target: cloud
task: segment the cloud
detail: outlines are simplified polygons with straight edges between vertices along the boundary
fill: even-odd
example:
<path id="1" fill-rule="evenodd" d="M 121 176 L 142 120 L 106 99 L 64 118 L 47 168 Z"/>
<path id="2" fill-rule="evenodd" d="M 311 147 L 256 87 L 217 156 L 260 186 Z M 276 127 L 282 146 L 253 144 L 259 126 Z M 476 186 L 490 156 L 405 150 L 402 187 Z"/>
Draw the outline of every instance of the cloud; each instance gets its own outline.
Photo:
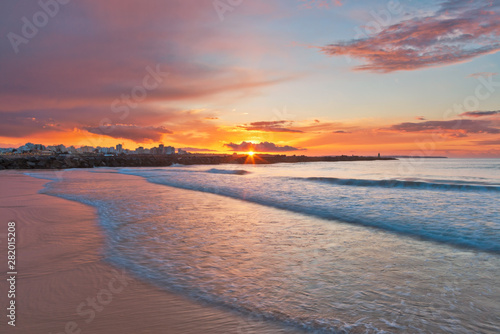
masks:
<path id="1" fill-rule="evenodd" d="M 186 147 L 180 149 L 190 152 L 218 152 L 215 150 L 208 149 L 202 148 Z"/>
<path id="2" fill-rule="evenodd" d="M 414 17 L 383 28 L 375 35 L 360 39 L 331 44 L 320 48 L 321 52 L 331 56 L 340 56 L 344 55 L 363 60 L 367 64 L 356 67 L 355 70 L 378 72 L 385 73 L 404 70 L 415 70 L 428 67 L 448 65 L 468 61 L 479 56 L 498 52 L 500 48 L 500 2 L 484 0 L 476 1 L 457 0 L 443 2 L 439 10 L 428 16 Z"/>
<path id="3" fill-rule="evenodd" d="M 114 117 L 123 115 L 108 111 L 115 100 L 126 101 L 119 104 L 121 109 L 128 101 L 138 112 L 152 105 L 172 108 L 181 105 L 191 105 L 197 100 L 203 100 L 204 106 L 214 102 L 219 106 L 260 93 L 265 88 L 296 78 L 293 73 L 282 71 L 262 70 L 242 65 L 245 59 L 253 59 L 275 50 L 282 52 L 278 47 L 268 47 L 273 39 L 268 35 L 256 39 L 249 23 L 230 29 L 220 23 L 211 1 L 186 0 L 180 1 L 149 0 L 143 3 L 132 0 L 88 0 L 61 7 L 61 12 L 28 43 L 19 45 L 19 54 L 15 53 L 8 37 L 0 39 L 0 98 L 3 110 L 21 112 L 28 110 L 34 111 L 37 117 L 43 118 L 43 110 L 53 108 L 66 109 L 69 114 L 74 109 L 102 109 L 107 106 L 106 117 L 111 118 L 114 123 L 140 124 L 129 119 L 115 121 Z M 11 31 L 21 35 L 22 22 L 20 18 L 25 16 L 31 18 L 40 8 L 38 1 L 9 4 L 3 1 L 0 7 L 0 30 L 4 37 Z M 247 14 L 275 12 L 275 6 L 266 2 L 255 3 L 251 1 L 242 8 Z M 61 124 L 61 129 L 72 130 L 61 120 L 65 118 L 63 110 L 55 120 Z M 141 95 L 146 87 L 153 87 L 146 89 L 147 96 L 136 99 L 123 99 L 122 96 Z M 96 126 L 90 122 L 84 120 L 83 126 Z M 27 131 L 39 130 L 30 124 Z M 153 122 L 146 125 L 157 125 L 162 123 Z M 42 109 L 39 116 L 36 109 Z"/>
<path id="4" fill-rule="evenodd" d="M 414 118 L 417 120 L 425 120 L 427 119 L 423 116 L 418 116 Z"/>
<path id="5" fill-rule="evenodd" d="M 343 130 L 336 130 L 338 131 L 334 131 L 333 133 L 339 134 L 343 134 L 350 133 Z"/>
<path id="6" fill-rule="evenodd" d="M 192 123 L 196 123 L 198 127 L 202 127 L 204 123 L 204 118 L 208 116 L 210 112 L 195 112 L 191 110 L 178 110 L 163 108 L 140 108 L 127 110 L 127 113 L 116 113 L 108 106 L 81 107 L 68 109 L 35 109 L 12 111 L 0 111 L 0 135 L 7 137 L 13 137 L 17 138 L 53 132 L 70 132 L 76 129 L 92 128 L 97 129 L 104 124 L 121 124 L 125 122 L 140 127 L 148 127 L 161 125 L 165 125 L 169 127 L 175 127 L 175 131 L 187 128 L 193 129 Z"/>
<path id="7" fill-rule="evenodd" d="M 243 125 L 237 127 L 248 131 L 252 131 L 275 132 L 284 132 L 297 133 L 301 133 L 304 131 L 293 129 L 288 128 L 284 126 L 291 126 L 293 122 L 284 120 L 279 121 L 263 121 L 250 123 L 249 125 Z"/>
<path id="8" fill-rule="evenodd" d="M 45 117 L 39 118 L 36 114 L 7 112 L 0 111 L 0 134 L 5 137 L 20 138 L 43 132 L 63 131 L 63 129 L 58 121 L 56 123 L 52 117 Z"/>
<path id="9" fill-rule="evenodd" d="M 499 115 L 500 114 L 500 110 L 498 111 L 478 111 L 466 112 L 459 115 L 459 116 L 470 117 L 483 117 L 488 116 Z"/>
<path id="10" fill-rule="evenodd" d="M 447 134 L 448 137 L 459 138 L 464 138 L 469 136 L 465 133 L 461 132 L 456 132 L 458 133 L 451 133 Z"/>
<path id="11" fill-rule="evenodd" d="M 476 143 L 478 145 L 500 145 L 500 139 L 495 139 L 497 140 L 491 140 L 477 141 L 473 142 Z"/>
<path id="12" fill-rule="evenodd" d="M 243 151 L 266 152 L 288 152 L 293 151 L 304 150 L 304 149 L 292 147 L 287 145 L 285 146 L 279 146 L 273 143 L 269 142 L 262 142 L 258 144 L 243 141 L 242 143 L 238 144 L 234 143 L 224 144 L 224 146 L 229 148 L 233 151 Z"/>
<path id="13" fill-rule="evenodd" d="M 158 127 L 148 126 L 149 127 L 144 127 L 133 125 L 115 124 L 117 125 L 110 125 L 99 127 L 85 127 L 84 129 L 91 133 L 96 134 L 108 136 L 114 138 L 130 139 L 138 143 L 151 142 L 157 142 L 161 140 L 164 134 L 172 134 L 172 131 L 169 130 L 162 126 Z"/>
<path id="14" fill-rule="evenodd" d="M 499 74 L 495 72 L 477 72 L 479 73 L 474 73 L 467 76 L 470 77 L 475 78 L 486 77 L 495 76 Z"/>
<path id="15" fill-rule="evenodd" d="M 318 133 L 325 132 L 330 133 L 340 128 L 352 128 L 348 126 L 339 122 L 316 122 L 316 120 L 315 119 L 314 123 L 309 123 L 305 125 L 299 126 L 295 126 L 295 129 L 305 132 L 309 133 L 313 132 Z"/>
<path id="16" fill-rule="evenodd" d="M 389 130 L 393 130 L 401 132 L 426 132 L 440 130 L 448 131 L 448 130 L 465 133 L 484 133 L 495 134 L 500 133 L 500 128 L 494 127 L 496 124 L 490 121 L 484 120 L 477 120 L 457 119 L 459 120 L 439 121 L 428 121 L 417 123 L 407 122 L 393 125 L 389 127 Z"/>
<path id="17" fill-rule="evenodd" d="M 322 122 L 317 119 L 310 121 L 289 121 L 285 120 L 275 121 L 267 121 L 255 122 L 248 124 L 237 126 L 248 131 L 279 132 L 298 133 L 318 133 L 325 132 L 332 133 L 335 129 L 344 128 L 353 128 L 338 122 Z"/>

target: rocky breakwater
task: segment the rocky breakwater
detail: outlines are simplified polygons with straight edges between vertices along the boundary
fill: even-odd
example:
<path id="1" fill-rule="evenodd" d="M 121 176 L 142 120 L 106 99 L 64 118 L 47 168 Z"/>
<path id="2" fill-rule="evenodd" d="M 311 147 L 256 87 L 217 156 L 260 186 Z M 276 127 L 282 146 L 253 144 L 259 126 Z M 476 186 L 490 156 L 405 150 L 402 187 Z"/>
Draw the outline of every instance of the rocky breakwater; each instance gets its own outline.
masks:
<path id="1" fill-rule="evenodd" d="M 386 158 L 347 156 L 312 157 L 302 156 L 286 156 L 282 155 L 270 156 L 255 156 L 251 158 L 247 156 L 221 156 L 199 155 L 124 155 L 113 156 L 92 155 L 63 155 L 45 156 L 41 155 L 21 156 L 0 156 L 0 170 L 5 169 L 57 169 L 80 168 L 111 167 L 158 167 L 169 166 L 173 164 L 193 165 L 197 164 L 202 165 L 212 165 L 225 163 L 248 164 L 298 163 L 303 162 L 332 161 L 360 161 L 383 160 L 397 160 L 393 158 Z"/>
<path id="2" fill-rule="evenodd" d="M 0 169 L 57 169 L 80 168 L 111 167 L 156 167 L 169 166 L 175 163 L 188 165 L 195 164 L 213 164 L 228 163 L 235 159 L 228 157 L 217 156 L 163 155 L 151 155 L 122 155 L 114 156 L 92 155 L 61 155 L 45 156 L 41 155 L 21 156 L 0 156 Z"/>

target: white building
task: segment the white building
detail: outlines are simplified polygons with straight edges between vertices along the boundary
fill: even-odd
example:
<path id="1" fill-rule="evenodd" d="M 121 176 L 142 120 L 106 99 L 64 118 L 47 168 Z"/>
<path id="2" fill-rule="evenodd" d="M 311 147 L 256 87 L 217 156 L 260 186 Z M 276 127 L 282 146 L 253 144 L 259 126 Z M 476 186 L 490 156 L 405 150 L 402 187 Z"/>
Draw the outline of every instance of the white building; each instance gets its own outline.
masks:
<path id="1" fill-rule="evenodd" d="M 175 148 L 171 146 L 167 146 L 165 149 L 165 154 L 169 155 L 171 154 L 175 154 Z"/>

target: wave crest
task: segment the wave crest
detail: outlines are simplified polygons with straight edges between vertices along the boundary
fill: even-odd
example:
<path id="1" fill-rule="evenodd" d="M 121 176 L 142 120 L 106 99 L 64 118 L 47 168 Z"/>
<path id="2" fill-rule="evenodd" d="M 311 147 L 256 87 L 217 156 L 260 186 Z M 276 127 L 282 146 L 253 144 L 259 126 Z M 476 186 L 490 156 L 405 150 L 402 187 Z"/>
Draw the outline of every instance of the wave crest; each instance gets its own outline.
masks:
<path id="1" fill-rule="evenodd" d="M 308 178 L 297 178 L 299 179 L 317 182 L 328 183 L 337 185 L 348 186 L 374 187 L 395 188 L 412 188 L 428 190 L 445 190 L 468 191 L 493 191 L 497 192 L 500 191 L 500 186 L 473 184 L 465 184 L 443 183 L 436 182 L 416 181 L 391 179 L 379 180 L 355 179 L 347 179 L 324 177 L 310 177 Z"/>

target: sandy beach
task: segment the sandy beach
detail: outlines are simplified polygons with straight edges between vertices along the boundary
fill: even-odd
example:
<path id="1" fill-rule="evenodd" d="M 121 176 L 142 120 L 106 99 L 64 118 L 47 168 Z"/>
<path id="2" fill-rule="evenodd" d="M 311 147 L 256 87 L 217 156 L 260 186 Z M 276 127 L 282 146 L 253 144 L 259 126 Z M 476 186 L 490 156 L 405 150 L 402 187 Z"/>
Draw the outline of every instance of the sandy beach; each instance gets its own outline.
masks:
<path id="1" fill-rule="evenodd" d="M 3 278 L 0 284 L 0 304 L 3 308 L 0 333 L 146 333 L 265 333 L 298 332 L 288 328 L 281 328 L 276 325 L 247 318 L 233 312 L 193 301 L 179 295 L 162 290 L 133 278 L 125 272 L 106 263 L 103 258 L 104 237 L 98 225 L 94 208 L 64 199 L 37 193 L 47 181 L 33 178 L 18 172 L 0 172 L 0 199 L 0 243 L 2 252 L 6 253 L 7 222 L 16 221 L 17 257 L 16 317 L 15 328 L 7 324 L 6 310 L 8 286 Z M 6 269 L 6 263 L 1 267 Z"/>

